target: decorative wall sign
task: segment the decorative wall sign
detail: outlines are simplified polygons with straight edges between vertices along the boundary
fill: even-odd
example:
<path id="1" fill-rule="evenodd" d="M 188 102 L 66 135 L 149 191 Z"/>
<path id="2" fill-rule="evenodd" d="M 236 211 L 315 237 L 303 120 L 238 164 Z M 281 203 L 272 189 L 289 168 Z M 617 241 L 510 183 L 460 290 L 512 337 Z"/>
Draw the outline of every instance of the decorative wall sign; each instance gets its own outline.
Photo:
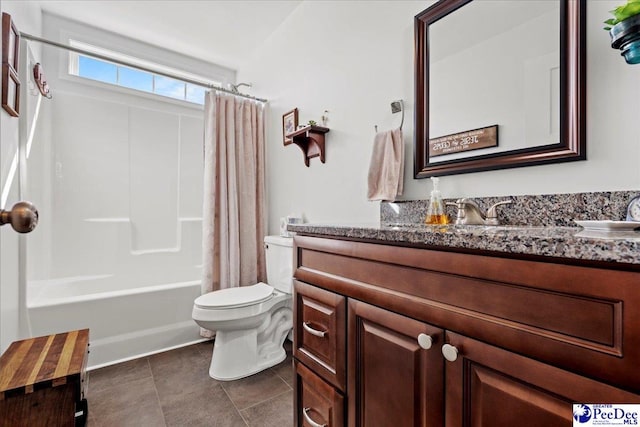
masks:
<path id="1" fill-rule="evenodd" d="M 3 108 L 12 116 L 17 117 L 19 114 L 19 94 L 20 82 L 18 76 L 19 48 L 19 33 L 12 20 L 10 15 L 6 13 L 2 13 L 2 90 L 1 103 Z"/>
<path id="2" fill-rule="evenodd" d="M 429 157 L 432 157 L 485 148 L 498 146 L 498 125 L 486 127 L 453 134 L 447 135 L 429 140 Z"/>

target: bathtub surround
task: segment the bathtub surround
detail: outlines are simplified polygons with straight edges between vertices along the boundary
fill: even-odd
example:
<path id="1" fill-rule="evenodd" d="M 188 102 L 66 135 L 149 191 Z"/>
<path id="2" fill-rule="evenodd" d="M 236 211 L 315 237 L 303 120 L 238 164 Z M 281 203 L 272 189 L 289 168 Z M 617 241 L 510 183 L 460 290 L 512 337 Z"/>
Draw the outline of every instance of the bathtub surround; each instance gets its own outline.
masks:
<path id="1" fill-rule="evenodd" d="M 92 345 L 91 366 L 103 365 L 199 340 L 198 328 L 190 322 L 190 301 L 198 293 L 201 265 L 202 135 L 203 123 L 200 111 L 156 100 L 141 100 L 135 95 L 78 81 L 61 81 L 55 74 L 49 77 L 57 90 L 53 99 L 42 104 L 31 153 L 24 167 L 29 177 L 25 191 L 40 210 L 41 219 L 37 232 L 27 242 L 27 301 L 30 335 L 43 335 L 87 327 L 91 329 Z M 44 47 L 42 63 L 51 64 L 60 52 Z M 33 98 L 28 96 L 24 98 L 27 109 Z"/>
<path id="2" fill-rule="evenodd" d="M 265 190 L 265 104 L 211 91 L 206 95 L 205 104 L 203 233 L 203 263 L 202 294 L 216 290 L 249 285 L 266 280 L 266 274 L 263 241 L 266 229 Z M 201 329 L 202 336 L 212 336 L 211 331 Z"/>

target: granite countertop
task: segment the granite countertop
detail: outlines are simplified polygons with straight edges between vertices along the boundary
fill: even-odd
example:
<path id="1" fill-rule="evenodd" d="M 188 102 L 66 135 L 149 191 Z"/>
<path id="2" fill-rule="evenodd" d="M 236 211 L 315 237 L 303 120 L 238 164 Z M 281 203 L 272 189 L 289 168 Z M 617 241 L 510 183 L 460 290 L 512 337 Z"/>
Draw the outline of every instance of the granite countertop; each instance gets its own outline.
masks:
<path id="1" fill-rule="evenodd" d="M 629 264 L 640 264 L 640 231 L 606 232 L 587 230 L 580 227 L 556 226 L 460 226 L 456 225 L 440 226 L 415 225 L 341 224 L 289 224 L 288 230 L 303 234 L 370 240 L 393 243 L 406 243 L 423 245 L 427 248 L 455 248 L 552 257 Z"/>

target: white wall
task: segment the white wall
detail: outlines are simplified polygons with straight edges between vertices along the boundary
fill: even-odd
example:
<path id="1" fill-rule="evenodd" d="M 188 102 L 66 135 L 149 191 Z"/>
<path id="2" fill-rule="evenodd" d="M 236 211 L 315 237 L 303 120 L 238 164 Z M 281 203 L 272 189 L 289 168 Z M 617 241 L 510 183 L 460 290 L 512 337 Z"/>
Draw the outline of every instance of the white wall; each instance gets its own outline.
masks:
<path id="1" fill-rule="evenodd" d="M 413 65 L 413 17 L 433 2 L 375 1 L 304 1 L 259 50 L 254 59 L 239 70 L 238 80 L 254 82 L 253 92 L 270 99 L 270 117 L 268 131 L 269 232 L 278 232 L 278 218 L 292 212 L 302 212 L 310 222 L 377 222 L 379 204 L 366 201 L 366 179 L 375 124 L 385 129 L 399 125 L 400 115 L 391 115 L 389 102 L 403 98 L 407 107 L 404 129 L 406 149 L 405 200 L 429 198 L 430 180 L 413 180 L 412 151 L 414 102 Z M 609 190 L 640 189 L 640 141 L 635 124 L 640 106 L 640 67 L 627 65 L 617 52 L 609 47 L 609 36 L 602 28 L 602 23 L 619 1 L 589 0 L 587 10 L 587 161 L 443 177 L 440 186 L 445 197 L 538 194 Z M 326 165 L 313 158 L 309 169 L 304 166 L 300 150 L 296 146 L 282 146 L 281 115 L 294 107 L 299 107 L 301 120 L 319 119 L 324 109 L 330 110 Z"/>
<path id="2" fill-rule="evenodd" d="M 24 266 L 19 266 L 19 255 L 25 245 L 20 245 L 20 239 L 25 240 L 28 236 L 20 236 L 8 226 L 3 226 L 0 230 L 0 353 L 4 351 L 12 341 L 21 338 L 25 335 L 24 324 L 21 320 L 24 295 Z M 7 199 L 1 201 L 0 209 L 8 209 L 16 202 L 20 200 L 19 179 L 18 175 L 13 175 L 11 165 L 18 148 L 19 140 L 19 119 L 10 116 L 2 109 L 0 113 L 0 193 L 7 189 Z M 39 7 L 34 6 L 31 2 L 1 2 L 1 11 L 10 14 L 18 30 L 39 36 L 41 29 L 41 17 Z M 22 82 L 26 79 L 27 71 L 23 69 L 18 71 Z"/>

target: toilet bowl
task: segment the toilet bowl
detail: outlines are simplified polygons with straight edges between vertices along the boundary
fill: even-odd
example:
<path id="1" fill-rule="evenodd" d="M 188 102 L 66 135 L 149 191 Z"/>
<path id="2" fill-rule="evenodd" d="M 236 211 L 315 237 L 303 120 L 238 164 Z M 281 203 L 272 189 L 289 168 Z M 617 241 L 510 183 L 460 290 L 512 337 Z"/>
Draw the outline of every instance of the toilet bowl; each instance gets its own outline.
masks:
<path id="1" fill-rule="evenodd" d="M 291 295 L 293 264 L 292 239 L 279 236 L 266 236 L 264 240 L 267 264 L 267 283 L 261 282 L 251 286 L 239 287 L 220 290 L 201 295 L 194 302 L 192 317 L 197 324 L 206 329 L 216 331 L 209 375 L 216 380 L 234 380 L 254 374 L 277 364 L 286 359 L 286 353 L 283 347 L 284 340 L 292 328 L 292 299 Z"/>

